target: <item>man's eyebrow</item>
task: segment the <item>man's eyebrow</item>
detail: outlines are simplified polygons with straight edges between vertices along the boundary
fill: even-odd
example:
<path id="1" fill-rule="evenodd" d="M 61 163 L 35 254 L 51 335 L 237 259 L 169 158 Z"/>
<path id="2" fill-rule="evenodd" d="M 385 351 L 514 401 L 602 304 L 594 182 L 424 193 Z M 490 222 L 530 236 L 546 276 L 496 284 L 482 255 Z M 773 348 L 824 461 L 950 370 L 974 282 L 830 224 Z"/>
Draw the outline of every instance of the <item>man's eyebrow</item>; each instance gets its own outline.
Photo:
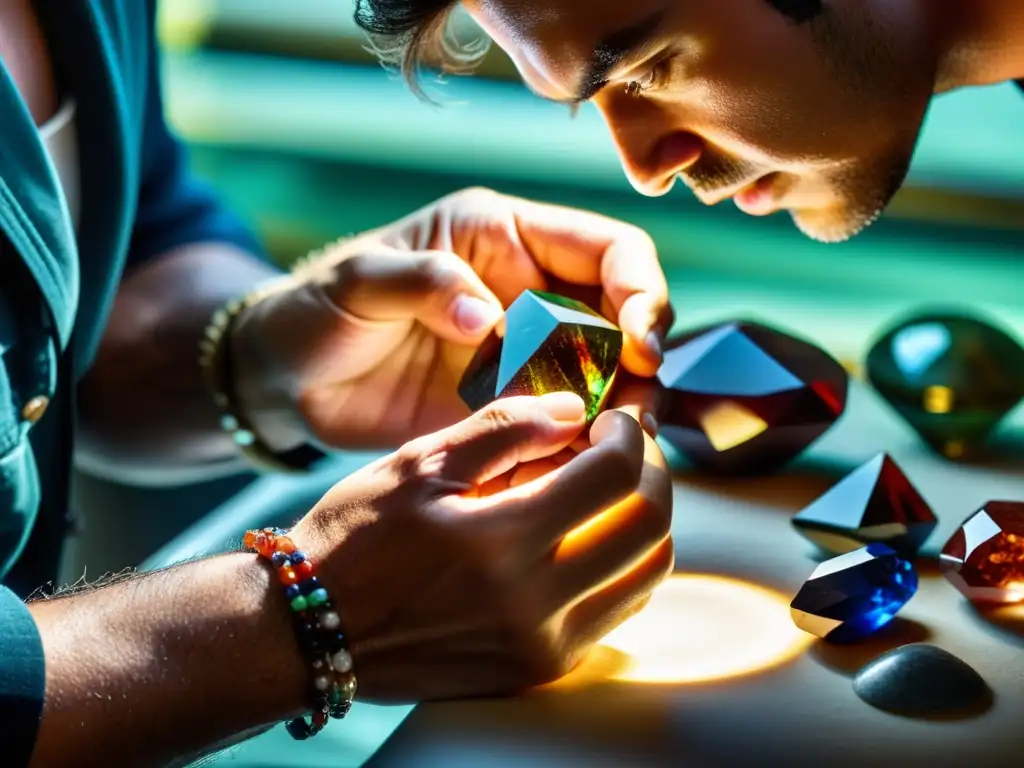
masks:
<path id="1" fill-rule="evenodd" d="M 580 104 L 589 100 L 607 85 L 609 74 L 613 71 L 645 44 L 660 25 L 665 15 L 665 9 L 661 9 L 635 23 L 614 32 L 599 41 L 592 52 L 584 75 L 578 84 L 576 93 L 572 98 L 557 100 L 563 103 Z"/>

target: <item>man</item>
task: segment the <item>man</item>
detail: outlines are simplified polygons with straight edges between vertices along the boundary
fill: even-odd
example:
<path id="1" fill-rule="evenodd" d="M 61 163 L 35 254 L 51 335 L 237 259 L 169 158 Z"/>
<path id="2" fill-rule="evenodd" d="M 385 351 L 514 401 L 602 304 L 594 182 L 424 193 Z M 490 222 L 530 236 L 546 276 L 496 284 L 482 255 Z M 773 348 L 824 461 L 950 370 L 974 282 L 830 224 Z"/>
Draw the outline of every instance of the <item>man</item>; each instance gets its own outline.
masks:
<path id="1" fill-rule="evenodd" d="M 755 216 L 788 210 L 799 228 L 813 239 L 832 242 L 848 239 L 875 221 L 903 182 L 931 95 L 966 86 L 1024 78 L 1024 6 L 1016 0 L 641 0 L 634 2 L 464 0 L 462 7 L 509 56 L 529 88 L 544 98 L 573 105 L 592 102 L 607 122 L 625 172 L 635 188 L 645 195 L 665 195 L 678 177 L 706 204 L 732 199 L 740 209 Z M 377 47 L 412 80 L 419 62 L 445 62 L 456 71 L 465 71 L 482 50 L 479 45 L 460 50 L 445 28 L 458 3 L 451 0 L 358 0 L 357 22 L 378 37 Z"/>
<path id="2" fill-rule="evenodd" d="M 251 237 L 186 171 L 185 157 L 163 122 L 153 30 L 154 3 L 135 0 L 0 0 L 0 578 L 0 707 L 5 765 L 144 766 L 191 758 L 270 724 L 310 711 L 329 681 L 321 672 L 350 666 L 345 655 L 324 655 L 320 635 L 295 634 L 273 570 L 253 554 L 235 553 L 48 599 L 21 600 L 54 578 L 66 525 L 66 488 L 77 421 L 76 460 L 124 479 L 153 483 L 242 469 L 246 461 L 301 471 L 323 454 L 319 447 L 402 447 L 335 486 L 289 533 L 301 553 L 277 560 L 277 578 L 297 578 L 293 566 L 312 562 L 335 612 L 315 620 L 334 642 L 347 638 L 361 698 L 404 701 L 516 691 L 561 675 L 610 629 L 637 610 L 672 566 L 670 480 L 645 410 L 643 378 L 654 374 L 671 314 L 654 247 L 646 234 L 619 222 L 473 190 L 446 198 L 402 221 L 326 249 L 286 277 L 262 261 Z M 544 287 L 588 293 L 626 332 L 619 409 L 602 415 L 586 432 L 582 401 L 572 394 L 510 399 L 470 416 L 454 387 L 473 350 L 523 289 Z M 602 512 L 609 524 L 566 538 Z"/>

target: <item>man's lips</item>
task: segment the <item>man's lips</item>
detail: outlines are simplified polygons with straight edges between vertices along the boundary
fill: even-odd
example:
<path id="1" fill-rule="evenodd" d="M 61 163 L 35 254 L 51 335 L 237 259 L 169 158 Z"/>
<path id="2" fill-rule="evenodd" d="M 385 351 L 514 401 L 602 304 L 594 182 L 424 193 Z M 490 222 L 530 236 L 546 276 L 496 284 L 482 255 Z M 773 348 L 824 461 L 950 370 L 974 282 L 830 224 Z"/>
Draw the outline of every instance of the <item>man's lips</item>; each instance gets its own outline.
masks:
<path id="1" fill-rule="evenodd" d="M 735 194 L 733 199 L 737 207 L 746 214 L 756 216 L 764 216 L 776 212 L 776 193 L 775 182 L 778 177 L 774 174 L 769 174 L 760 178 Z"/>

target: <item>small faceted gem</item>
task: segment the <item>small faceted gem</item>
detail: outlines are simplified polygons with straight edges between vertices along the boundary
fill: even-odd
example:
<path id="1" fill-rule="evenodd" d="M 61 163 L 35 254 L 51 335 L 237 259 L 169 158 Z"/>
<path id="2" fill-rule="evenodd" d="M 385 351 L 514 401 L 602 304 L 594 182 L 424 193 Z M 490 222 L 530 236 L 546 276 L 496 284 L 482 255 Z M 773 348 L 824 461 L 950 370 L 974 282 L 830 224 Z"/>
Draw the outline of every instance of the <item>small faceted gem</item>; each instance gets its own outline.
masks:
<path id="1" fill-rule="evenodd" d="M 933 449 L 950 458 L 960 458 L 976 448 L 1024 396 L 1024 348 L 1004 331 L 976 318 L 951 314 L 931 314 L 905 319 L 886 330 L 870 349 L 867 359 L 867 376 L 872 386 Z"/>
<path id="2" fill-rule="evenodd" d="M 922 644 L 910 644 L 889 651 L 872 661 L 856 674 L 853 685 L 855 693 L 865 702 L 879 709 L 907 717 L 925 717 L 951 714 L 977 708 L 990 700 L 990 689 L 978 672 L 964 661 L 944 650 L 932 645 Z"/>
<path id="3" fill-rule="evenodd" d="M 574 392 L 583 399 L 589 421 L 594 419 L 603 408 L 614 381 L 622 348 L 623 338 L 621 330 L 581 302 L 544 292 L 526 291 L 507 309 L 502 332 L 494 331 L 477 352 L 463 376 L 459 386 L 459 394 L 470 408 L 477 410 L 500 398 L 515 396 L 537 396 L 554 392 Z"/>
<path id="4" fill-rule="evenodd" d="M 792 523 L 802 534 L 824 550 L 833 554 L 843 554 L 873 542 L 885 543 L 905 558 L 913 558 L 936 527 L 938 521 L 930 508 L 893 459 L 882 453 L 853 471 L 793 518 Z"/>
<path id="5" fill-rule="evenodd" d="M 884 544 L 875 543 L 863 548 L 831 559 L 820 564 L 801 588 L 791 604 L 791 616 L 797 627 L 820 638 L 837 643 L 854 642 L 869 636 L 889 623 L 917 591 L 918 577 L 910 562 L 901 558 L 896 552 Z"/>
<path id="6" fill-rule="evenodd" d="M 844 368 L 824 351 L 807 342 L 762 324 L 735 321 L 697 330 L 669 341 L 658 377 L 662 387 L 658 433 L 698 467 L 728 474 L 760 473 L 774 470 L 796 457 L 823 434 L 843 413 L 847 399 L 848 375 Z"/>
<path id="7" fill-rule="evenodd" d="M 940 566 L 947 579 L 973 602 L 1005 604 L 1024 602 L 1024 502 L 994 501 L 985 505 L 966 520 L 947 542 L 940 555 Z"/>

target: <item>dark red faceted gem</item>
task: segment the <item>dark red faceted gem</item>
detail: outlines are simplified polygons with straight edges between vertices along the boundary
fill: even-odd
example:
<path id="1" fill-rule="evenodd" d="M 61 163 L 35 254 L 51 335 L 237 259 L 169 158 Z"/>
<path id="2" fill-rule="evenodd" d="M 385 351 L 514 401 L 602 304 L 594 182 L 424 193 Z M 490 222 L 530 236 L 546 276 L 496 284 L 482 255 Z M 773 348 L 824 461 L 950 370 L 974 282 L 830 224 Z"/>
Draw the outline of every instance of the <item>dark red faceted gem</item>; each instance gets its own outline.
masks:
<path id="1" fill-rule="evenodd" d="M 773 471 L 796 457 L 833 425 L 846 408 L 848 376 L 841 364 L 818 347 L 773 328 L 754 322 L 735 321 L 704 328 L 669 341 L 658 377 L 662 386 L 659 425 L 659 434 L 699 468 L 730 474 L 750 474 Z"/>
<path id="2" fill-rule="evenodd" d="M 947 542 L 940 555 L 940 565 L 945 577 L 970 600 L 981 603 L 1024 603 L 1024 502 L 994 501 L 988 503 L 968 518 Z"/>
<path id="3" fill-rule="evenodd" d="M 804 536 L 831 554 L 843 554 L 875 542 L 885 543 L 902 557 L 910 559 L 916 555 L 937 525 L 937 519 L 928 505 L 893 459 L 883 453 L 857 468 L 793 518 L 792 523 Z"/>

